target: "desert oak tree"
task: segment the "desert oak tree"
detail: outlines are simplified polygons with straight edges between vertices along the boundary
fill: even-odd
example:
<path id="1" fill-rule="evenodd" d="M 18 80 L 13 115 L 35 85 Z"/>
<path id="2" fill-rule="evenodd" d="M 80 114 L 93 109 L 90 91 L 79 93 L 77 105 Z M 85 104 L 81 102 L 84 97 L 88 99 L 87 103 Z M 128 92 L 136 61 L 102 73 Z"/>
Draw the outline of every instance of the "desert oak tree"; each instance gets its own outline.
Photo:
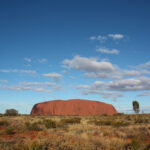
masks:
<path id="1" fill-rule="evenodd" d="M 139 112 L 139 105 L 138 101 L 134 100 L 132 103 L 133 105 L 133 109 L 136 114 L 140 113 Z"/>

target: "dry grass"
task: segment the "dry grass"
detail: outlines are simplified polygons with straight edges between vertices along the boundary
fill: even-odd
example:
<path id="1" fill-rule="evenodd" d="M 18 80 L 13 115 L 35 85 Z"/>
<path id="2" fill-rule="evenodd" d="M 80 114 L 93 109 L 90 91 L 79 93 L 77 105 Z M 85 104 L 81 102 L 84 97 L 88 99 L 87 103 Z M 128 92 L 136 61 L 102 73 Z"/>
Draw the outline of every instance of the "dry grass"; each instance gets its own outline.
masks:
<path id="1" fill-rule="evenodd" d="M 150 150 L 150 114 L 134 115 L 128 115 L 118 114 L 120 115 L 108 116 L 106 115 L 98 116 L 77 117 L 73 116 L 30 116 L 26 115 L 18 116 L 0 116 L 0 150 Z"/>

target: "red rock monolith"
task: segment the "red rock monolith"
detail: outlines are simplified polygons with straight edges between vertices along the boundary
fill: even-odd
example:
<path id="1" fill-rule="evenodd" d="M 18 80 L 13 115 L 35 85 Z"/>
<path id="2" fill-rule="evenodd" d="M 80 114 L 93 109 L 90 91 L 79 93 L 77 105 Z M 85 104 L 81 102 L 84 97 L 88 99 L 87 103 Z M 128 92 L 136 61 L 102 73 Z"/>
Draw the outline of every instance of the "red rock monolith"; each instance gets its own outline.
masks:
<path id="1" fill-rule="evenodd" d="M 34 105 L 31 112 L 31 115 L 75 115 L 84 116 L 99 115 L 106 114 L 111 115 L 116 114 L 118 113 L 114 107 L 110 104 L 103 103 L 103 102 L 88 100 L 74 99 L 70 99 L 72 100 L 58 100 L 50 101 L 39 103 Z"/>

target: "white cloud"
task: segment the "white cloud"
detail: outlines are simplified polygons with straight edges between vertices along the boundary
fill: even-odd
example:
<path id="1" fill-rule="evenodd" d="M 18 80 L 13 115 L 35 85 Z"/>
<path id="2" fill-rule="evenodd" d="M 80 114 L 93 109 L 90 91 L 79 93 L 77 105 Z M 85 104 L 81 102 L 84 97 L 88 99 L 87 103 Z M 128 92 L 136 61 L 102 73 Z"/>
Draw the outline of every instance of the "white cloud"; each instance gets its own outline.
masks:
<path id="1" fill-rule="evenodd" d="M 66 59 L 63 61 L 64 67 L 65 67 L 69 69 L 71 68 L 74 69 L 83 71 L 85 76 L 87 77 L 94 78 L 101 78 L 105 79 L 110 78 L 110 79 L 115 78 L 113 79 L 118 79 L 122 78 L 122 73 L 121 75 L 120 70 L 115 64 L 114 66 L 111 62 L 104 60 L 99 61 L 97 58 L 90 58 L 78 56 L 75 56 L 73 59 L 69 60 L 70 59 Z"/>
<path id="2" fill-rule="evenodd" d="M 98 40 L 102 41 L 108 39 L 106 38 L 108 37 L 99 35 L 98 37 L 97 35 L 97 40 Z"/>
<path id="3" fill-rule="evenodd" d="M 80 70 L 88 72 L 108 72 L 108 73 L 112 72 L 116 70 L 116 67 L 109 62 L 105 61 L 98 61 L 98 59 L 94 58 L 90 58 L 78 56 L 75 56 L 72 60 L 66 59 L 63 61 L 64 66 L 65 64 L 66 66 L 64 67 L 70 68 L 77 69 L 75 70 Z"/>
<path id="4" fill-rule="evenodd" d="M 107 72 L 99 73 L 95 72 L 97 73 L 93 72 L 88 73 L 90 72 L 86 73 L 84 73 L 85 76 L 91 78 L 99 78 L 106 79 L 110 77 L 110 76 Z"/>
<path id="5" fill-rule="evenodd" d="M 29 67 L 31 66 L 31 64 L 27 64 L 24 66 Z"/>
<path id="6" fill-rule="evenodd" d="M 93 91 L 97 93 L 97 91 L 97 90 L 101 90 L 99 91 L 98 92 L 99 93 L 100 91 L 101 93 L 104 88 L 105 90 L 105 85 L 106 83 L 102 81 L 96 81 L 90 85 L 78 85 L 74 87 L 77 89 L 87 89 L 92 92 L 93 92 Z"/>
<path id="7" fill-rule="evenodd" d="M 109 92 L 106 92 L 102 93 L 102 98 L 107 99 L 113 99 L 111 100 L 116 101 L 119 97 L 123 97 L 124 95 L 120 93 Z"/>
<path id="8" fill-rule="evenodd" d="M 41 87 L 52 86 L 56 86 L 57 84 L 53 82 L 46 82 L 42 83 L 38 82 L 20 82 L 19 85 L 32 86 L 39 86 L 37 87 L 41 86 L 39 87 L 43 86 Z"/>
<path id="9" fill-rule="evenodd" d="M 111 49 L 103 48 L 99 48 L 95 51 L 102 53 L 111 54 L 117 54 L 115 55 L 119 54 L 119 50 L 115 49 L 109 50 Z"/>
<path id="10" fill-rule="evenodd" d="M 69 76 L 69 78 L 73 79 L 77 78 L 74 76 Z"/>
<path id="11" fill-rule="evenodd" d="M 150 61 L 147 62 L 143 64 L 138 65 L 137 68 L 140 68 L 138 67 L 143 68 L 150 68 Z"/>
<path id="12" fill-rule="evenodd" d="M 102 81 L 95 81 L 93 84 L 94 86 L 99 87 L 103 86 L 105 83 Z"/>
<path id="13" fill-rule="evenodd" d="M 59 90 L 63 90 L 62 89 L 61 85 L 57 85 L 56 83 L 44 82 L 46 83 L 32 82 L 20 82 L 19 84 L 8 86 L 0 84 L 0 88 L 8 90 L 23 91 L 31 91 L 38 92 L 51 93 Z"/>
<path id="14" fill-rule="evenodd" d="M 73 86 L 77 89 L 80 90 L 81 94 L 86 95 L 92 94 L 96 94 L 101 95 L 101 97 L 106 99 L 117 100 L 117 98 L 122 97 L 123 97 L 123 94 L 115 92 L 107 91 L 106 86 L 107 83 L 106 83 L 102 81 L 95 81 L 93 84 L 89 85 L 79 85 Z"/>
<path id="15" fill-rule="evenodd" d="M 49 90 L 42 87 L 35 87 L 37 88 L 33 88 L 32 90 L 38 92 L 51 93 L 54 91 L 50 90 Z"/>
<path id="16" fill-rule="evenodd" d="M 20 91 L 32 90 L 32 88 L 31 87 L 27 87 L 18 85 L 9 86 L 1 85 L 1 88 L 9 90 L 13 90 Z"/>
<path id="17" fill-rule="evenodd" d="M 123 97 L 124 95 L 120 93 L 106 91 L 102 91 L 97 89 L 98 90 L 94 89 L 89 89 L 87 90 L 83 90 L 80 92 L 84 95 L 94 94 L 98 94 L 102 96 L 102 98 L 106 99 L 110 99 L 114 101 L 116 101 L 119 97 Z"/>
<path id="18" fill-rule="evenodd" d="M 62 88 L 62 86 L 52 82 L 29 82 L 23 81 L 25 82 L 19 82 L 18 84 L 12 85 L 8 85 L 0 84 L 0 88 L 3 89 L 7 90 L 22 91 L 30 91 L 39 92 L 50 93 L 55 92 L 59 90 L 63 90 L 62 89 L 64 90 L 64 88 Z"/>
<path id="19" fill-rule="evenodd" d="M 43 76 L 51 78 L 55 81 L 57 81 L 61 79 L 62 77 L 62 75 L 57 73 L 46 73 L 48 74 L 43 74 Z"/>
<path id="20" fill-rule="evenodd" d="M 141 106 L 141 108 L 140 109 L 142 113 L 149 113 L 150 112 L 149 109 L 150 111 L 150 106 L 146 105 L 148 106 Z"/>
<path id="21" fill-rule="evenodd" d="M 114 39 L 112 40 L 117 40 L 125 38 L 124 37 L 124 35 L 122 34 L 109 34 L 106 36 L 99 35 L 97 36 L 92 36 L 88 38 L 93 41 L 98 40 L 96 41 L 104 42 L 109 38 Z"/>
<path id="22" fill-rule="evenodd" d="M 65 70 L 61 71 L 63 74 L 69 74 L 69 72 Z"/>
<path id="23" fill-rule="evenodd" d="M 108 37 L 112 38 L 113 40 L 117 40 L 125 38 L 124 37 L 124 35 L 122 34 L 108 34 Z"/>
<path id="24" fill-rule="evenodd" d="M 20 73 L 25 74 L 36 75 L 38 73 L 34 70 L 25 70 L 11 69 L 2 69 L 1 71 L 0 69 L 1 72 L 6 73 Z"/>
<path id="25" fill-rule="evenodd" d="M 136 70 L 125 70 L 124 72 L 124 76 L 140 76 L 141 74 L 141 72 Z"/>
<path id="26" fill-rule="evenodd" d="M 45 82 L 45 85 L 48 86 L 52 86 L 56 85 L 56 83 L 50 82 Z"/>
<path id="27" fill-rule="evenodd" d="M 38 82 L 20 82 L 20 84 L 29 86 L 32 85 L 30 86 L 34 85 L 32 86 L 40 85 L 40 83 Z"/>
<path id="28" fill-rule="evenodd" d="M 136 78 L 124 79 L 115 81 L 111 81 L 107 84 L 107 88 L 108 90 L 117 91 L 139 91 L 146 90 L 150 90 L 150 78 L 144 77 L 138 77 L 140 78 Z"/>
<path id="29" fill-rule="evenodd" d="M 144 67 L 149 68 L 150 68 L 150 62 L 148 62 L 144 64 Z"/>
<path id="30" fill-rule="evenodd" d="M 38 61 L 39 63 L 44 64 L 48 62 L 49 61 L 45 58 L 40 58 L 42 59 L 38 59 Z"/>
<path id="31" fill-rule="evenodd" d="M 20 71 L 17 69 L 12 69 L 11 71 L 15 73 L 19 72 Z M 21 70 L 20 70 L 21 73 L 23 71 Z"/>
<path id="32" fill-rule="evenodd" d="M 56 84 L 53 88 L 54 91 L 62 90 L 64 90 L 66 89 L 61 87 L 63 86 L 57 84 L 57 86 Z"/>
<path id="33" fill-rule="evenodd" d="M 37 72 L 33 70 L 21 70 L 18 72 L 23 73 L 30 74 L 34 75 L 38 73 Z"/>
<path id="34" fill-rule="evenodd" d="M 84 73 L 84 76 L 91 78 L 95 78 L 110 79 L 121 79 L 123 77 L 121 72 L 119 72 L 119 69 L 116 69 L 116 71 L 110 73 L 106 72 L 90 72 Z"/>
<path id="35" fill-rule="evenodd" d="M 29 63 L 31 62 L 31 58 L 24 58 L 25 61 Z"/>
<path id="36" fill-rule="evenodd" d="M 0 71 L 4 73 L 9 73 L 10 71 L 11 70 L 3 69 Z"/>
<path id="37" fill-rule="evenodd" d="M 150 92 L 144 92 L 138 95 L 139 96 L 150 96 Z"/>
<path id="38" fill-rule="evenodd" d="M 150 75 L 150 71 L 141 69 L 140 68 L 137 70 L 124 70 L 123 72 L 123 76 L 139 76 L 146 75 Z"/>
<path id="39" fill-rule="evenodd" d="M 94 82 L 90 85 L 79 85 L 73 86 L 77 89 L 80 90 L 81 93 L 85 95 L 92 94 L 99 94 L 104 98 L 112 98 L 114 100 L 118 98 L 123 96 L 123 94 L 119 92 L 123 92 L 140 91 L 150 90 L 150 78 L 146 77 L 137 77 L 139 78 L 122 79 L 111 81 L 104 82 L 102 81 L 96 81 Z M 137 96 L 146 96 L 150 95 L 150 92 L 145 92 L 139 95 Z"/>
<path id="40" fill-rule="evenodd" d="M 79 70 L 84 72 L 83 75 L 87 77 L 94 78 L 111 79 L 116 79 L 118 80 L 123 78 L 124 77 L 131 77 L 129 76 L 141 77 L 143 75 L 150 75 L 150 71 L 139 67 L 134 69 L 135 70 L 124 70 L 120 69 L 117 65 L 111 63 L 111 62 L 107 60 L 103 60 L 99 61 L 97 58 L 89 57 L 91 58 L 86 57 L 82 57 L 77 55 L 78 56 L 73 57 L 73 59 L 66 59 L 63 61 L 64 67 L 68 68 L 69 69 L 74 69 Z M 146 67 L 147 65 L 149 63 L 146 63 Z"/>
<path id="41" fill-rule="evenodd" d="M 93 40 L 97 40 L 101 42 L 103 42 L 107 40 L 107 38 L 108 37 L 99 35 L 97 36 L 92 36 L 88 39 Z"/>
<path id="42" fill-rule="evenodd" d="M 8 83 L 8 80 L 0 80 L 0 82 L 7 83 Z"/>
<path id="43" fill-rule="evenodd" d="M 76 89 L 80 89 L 89 88 L 91 86 L 87 85 L 79 85 L 75 86 Z"/>
<path id="44" fill-rule="evenodd" d="M 92 40 L 96 40 L 98 38 L 96 36 L 92 36 L 88 39 Z"/>

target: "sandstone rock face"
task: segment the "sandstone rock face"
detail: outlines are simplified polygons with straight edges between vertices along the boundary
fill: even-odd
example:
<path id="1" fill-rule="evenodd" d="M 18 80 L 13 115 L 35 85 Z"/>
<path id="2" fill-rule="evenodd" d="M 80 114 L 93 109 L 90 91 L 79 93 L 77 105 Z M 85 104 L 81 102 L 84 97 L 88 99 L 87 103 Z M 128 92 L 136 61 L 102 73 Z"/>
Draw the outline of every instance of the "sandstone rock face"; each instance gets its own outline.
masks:
<path id="1" fill-rule="evenodd" d="M 97 101 L 85 100 L 75 99 L 71 99 L 73 100 L 58 100 L 50 101 L 39 103 L 34 105 L 31 112 L 31 115 L 77 115 L 84 116 L 97 115 L 106 114 L 111 115 L 116 114 L 118 113 L 112 105 Z"/>

